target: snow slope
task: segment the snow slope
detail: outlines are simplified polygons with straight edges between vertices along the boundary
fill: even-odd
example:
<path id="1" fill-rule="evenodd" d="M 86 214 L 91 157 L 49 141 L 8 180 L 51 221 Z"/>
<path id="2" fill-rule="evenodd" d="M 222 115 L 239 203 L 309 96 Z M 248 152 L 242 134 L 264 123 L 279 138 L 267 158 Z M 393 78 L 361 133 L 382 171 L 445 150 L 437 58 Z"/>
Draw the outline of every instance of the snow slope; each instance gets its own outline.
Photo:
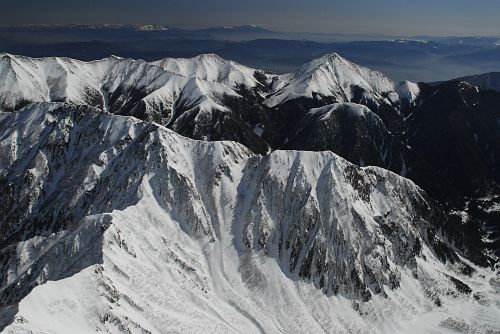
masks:
<path id="1" fill-rule="evenodd" d="M 354 99 L 372 103 L 380 103 L 384 101 L 390 104 L 398 102 L 399 98 L 398 93 L 402 93 L 402 97 L 412 97 L 411 103 L 416 96 L 411 96 L 399 88 L 406 85 L 394 83 L 383 74 L 355 64 L 343 58 L 334 52 L 314 60 L 301 66 L 296 72 L 285 74 L 278 77 L 273 86 L 273 92 L 264 103 L 271 108 L 288 101 L 299 98 L 332 98 L 337 102 L 358 102 Z"/>
<path id="2" fill-rule="evenodd" d="M 187 77 L 197 77 L 203 80 L 220 83 L 234 90 L 238 90 L 242 87 L 249 89 L 262 86 L 264 84 L 257 79 L 256 74 L 257 70 L 237 63 L 233 61 L 226 60 L 214 54 L 204 54 L 191 58 L 166 58 L 151 63 L 157 65 L 171 72 Z"/>
<path id="3" fill-rule="evenodd" d="M 32 104 L 17 113 L 0 113 L 0 191 L 8 197 L 0 206 L 1 252 L 0 300 L 4 308 L 0 311 L 5 333 L 152 333 L 304 333 L 382 333 L 405 332 L 453 333 L 457 329 L 480 334 L 499 329 L 499 277 L 492 271 L 478 268 L 456 255 L 457 261 L 443 263 L 436 251 L 454 253 L 434 230 L 434 210 L 425 193 L 410 181 L 376 167 L 360 168 L 329 152 L 276 151 L 267 156 L 254 155 L 241 145 L 233 142 L 204 142 L 187 139 L 157 124 L 140 121 L 132 117 L 116 116 L 93 108 L 54 103 Z M 460 273 L 471 267 L 471 276 Z"/>
<path id="4" fill-rule="evenodd" d="M 381 118 L 396 133 L 401 131 L 403 120 L 399 112 L 402 107 L 412 103 L 419 95 L 418 85 L 407 82 L 396 84 L 380 73 L 356 65 L 335 54 L 322 57 L 302 66 L 297 72 L 278 76 L 244 66 L 210 53 L 191 58 L 168 58 L 150 63 L 144 61 L 112 57 L 90 62 L 85 62 L 64 58 L 33 58 L 3 54 L 0 58 L 0 110 L 15 111 L 32 102 L 64 102 L 94 107 L 116 114 L 133 116 L 143 120 L 156 122 L 192 139 L 238 141 L 257 153 L 263 153 L 283 146 L 310 108 L 318 107 L 337 102 L 353 102 L 367 106 Z M 321 145 L 322 150 L 333 149 L 327 145 Z M 290 102 L 286 108 L 280 108 L 284 102 Z M 377 164 L 385 168 L 390 168 L 385 164 Z"/>
<path id="5" fill-rule="evenodd" d="M 33 58 L 3 54 L 0 58 L 0 76 L 3 80 L 0 86 L 0 110 L 15 110 L 29 102 L 65 102 L 96 107 L 113 113 L 126 114 L 145 113 L 147 119 L 168 122 L 176 111 L 176 105 L 195 107 L 203 112 L 209 112 L 215 110 L 228 110 L 221 101 L 224 96 L 239 96 L 236 92 L 219 82 L 205 80 L 198 76 L 177 74 L 144 61 L 112 57 L 90 62 L 84 62 L 66 58 Z"/>
<path id="6" fill-rule="evenodd" d="M 161 108 L 169 110 L 175 108 L 175 104 L 183 104 L 176 100 L 180 95 L 188 99 L 194 105 L 198 100 L 209 101 L 202 107 L 206 110 L 211 108 L 224 109 L 223 96 L 237 96 L 241 90 L 255 91 L 262 97 L 267 97 L 262 103 L 269 107 L 274 107 L 288 101 L 302 97 L 309 98 L 331 98 L 338 102 L 354 102 L 395 104 L 401 99 L 407 99 L 411 104 L 419 95 L 418 85 L 408 82 L 394 83 L 381 73 L 354 64 L 336 54 L 326 55 L 302 66 L 296 72 L 277 76 L 268 74 L 222 58 L 214 54 L 205 54 L 191 58 L 167 58 L 150 63 L 142 61 L 113 57 L 91 62 L 85 62 L 64 58 L 44 58 L 40 59 L 4 54 L 0 56 L 0 76 L 4 79 L 0 88 L 0 107 L 5 110 L 16 110 L 26 102 L 69 102 L 104 107 L 115 113 L 125 107 L 134 108 L 126 103 L 142 101 L 146 106 L 158 113 Z M 191 89 L 193 84 L 199 87 L 194 95 Z"/>

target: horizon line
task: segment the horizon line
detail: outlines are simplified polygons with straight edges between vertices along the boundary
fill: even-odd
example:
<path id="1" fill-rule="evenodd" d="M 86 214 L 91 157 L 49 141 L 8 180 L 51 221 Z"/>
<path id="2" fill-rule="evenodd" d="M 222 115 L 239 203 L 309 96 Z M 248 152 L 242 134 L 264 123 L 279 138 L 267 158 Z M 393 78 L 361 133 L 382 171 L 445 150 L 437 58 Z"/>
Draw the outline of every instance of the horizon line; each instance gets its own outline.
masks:
<path id="1" fill-rule="evenodd" d="M 327 32 L 323 31 L 319 32 L 307 31 L 303 31 L 281 30 L 261 25 L 251 24 L 244 24 L 228 26 L 220 25 L 205 25 L 183 24 L 149 23 L 23 23 L 21 24 L 0 24 L 0 28 L 17 28 L 40 27 L 69 27 L 73 26 L 88 27 L 133 27 L 156 26 L 161 26 L 165 28 L 169 28 L 192 31 L 208 29 L 228 29 L 249 27 L 266 30 L 270 33 L 283 34 L 304 34 L 328 36 L 336 35 L 345 36 L 366 36 L 392 38 L 413 38 L 420 37 L 443 38 L 500 38 L 500 35 L 448 34 L 427 34 L 423 33 L 407 34 L 397 34 L 378 32 Z M 149 31 L 143 31 L 146 33 Z"/>

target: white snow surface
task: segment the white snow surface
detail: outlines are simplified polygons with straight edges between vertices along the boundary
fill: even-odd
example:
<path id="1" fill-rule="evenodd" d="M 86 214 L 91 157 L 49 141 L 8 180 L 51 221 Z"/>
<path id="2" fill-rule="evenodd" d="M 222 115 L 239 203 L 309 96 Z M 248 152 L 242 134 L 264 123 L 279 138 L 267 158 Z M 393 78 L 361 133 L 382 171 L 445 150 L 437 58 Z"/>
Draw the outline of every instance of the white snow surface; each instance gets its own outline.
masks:
<path id="1" fill-rule="evenodd" d="M 320 120 L 327 120 L 331 114 L 336 112 L 337 110 L 341 108 L 348 111 L 357 117 L 364 118 L 370 117 L 376 119 L 381 122 L 380 118 L 367 107 L 363 105 L 358 104 L 354 103 L 347 102 L 343 103 L 336 103 L 317 108 L 311 109 L 308 113 L 308 115 L 317 117 Z M 346 106 L 350 108 L 342 108 Z"/>
<path id="2" fill-rule="evenodd" d="M 250 69 L 232 62 L 222 60 L 213 55 L 203 55 L 192 60 L 196 66 L 189 71 L 186 66 L 174 72 L 168 70 L 168 60 L 157 62 L 167 67 L 165 68 L 139 60 L 125 59 L 113 56 L 101 60 L 86 62 L 61 57 L 39 58 L 32 58 L 7 54 L 0 54 L 0 110 L 10 110 L 18 108 L 25 102 L 66 102 L 78 105 L 87 105 L 101 108 L 108 111 L 108 101 L 114 93 L 120 94 L 118 102 L 123 106 L 136 91 L 145 96 L 141 100 L 148 106 L 162 105 L 168 110 L 172 110 L 175 104 L 191 105 L 204 111 L 228 109 L 221 103 L 222 96 L 239 96 L 234 90 L 240 84 L 251 86 L 257 84 Z M 221 62 L 229 63 L 228 68 L 223 67 Z M 216 59 L 216 63 L 211 63 L 207 59 Z M 219 71 L 215 74 L 210 71 Z"/>
<path id="3" fill-rule="evenodd" d="M 73 111 L 64 104 L 32 104 L 17 113 L 0 113 L 0 172 L 18 181 L 26 193 L 39 194 L 29 208 L 36 211 L 38 201 L 55 195 L 52 206 L 78 209 L 90 197 L 93 203 L 74 227 L 50 234 L 40 234 L 16 245 L 6 284 L 1 287 L 0 291 L 28 277 L 39 284 L 19 304 L 12 322 L 4 329 L 5 333 L 351 333 L 491 333 L 500 328 L 500 278 L 496 272 L 478 268 L 470 278 L 456 273 L 453 266 L 440 263 L 425 243 L 414 264 L 401 265 L 399 242 L 408 242 L 421 234 L 416 203 L 425 204 L 423 192 L 410 181 L 380 168 L 359 168 L 330 152 L 276 151 L 265 157 L 251 153 L 241 145 L 233 142 L 204 142 L 187 139 L 161 126 L 96 110 Z M 310 280 L 299 277 L 297 270 L 289 267 L 291 253 L 285 247 L 286 241 L 313 244 L 327 251 L 333 267 L 370 268 L 382 283 L 391 271 L 399 276 L 400 286 L 393 290 L 381 285 L 387 296 L 374 293 L 369 302 L 359 301 L 349 279 L 341 285 L 338 294 L 318 288 L 320 275 L 313 272 Z M 445 274 L 466 282 L 482 298 L 478 301 L 470 295 L 456 293 Z M 402 237 L 390 238 L 381 234 L 380 217 L 394 220 Z M 439 295 L 443 307 L 436 307 L 428 293 Z M 304 264 L 305 253 L 297 261 Z M 388 270 L 380 270 L 386 261 Z"/>
<path id="4" fill-rule="evenodd" d="M 261 84 L 254 76 L 256 70 L 242 65 L 230 60 L 226 60 L 215 54 L 204 54 L 191 58 L 166 58 L 151 63 L 157 65 L 171 72 L 187 77 L 197 77 L 203 80 L 207 81 L 220 83 L 232 89 L 238 89 L 238 85 L 247 88 L 252 88 Z"/>
<path id="5" fill-rule="evenodd" d="M 333 53 L 314 60 L 301 66 L 296 72 L 281 75 L 274 83 L 273 92 L 264 103 L 269 107 L 273 107 L 281 104 L 287 101 L 303 97 L 308 98 L 326 98 L 324 97 L 333 98 L 338 102 L 351 102 L 353 99 L 353 89 L 360 88 L 364 90 L 364 94 L 363 98 L 375 103 L 379 103 L 387 95 L 395 94 L 395 101 L 388 101 L 393 103 L 398 101 L 398 94 L 402 92 L 404 97 L 407 97 L 406 91 L 399 91 L 400 84 L 393 82 L 383 74 L 355 64 L 347 60 L 335 53 Z"/>
<path id="6" fill-rule="evenodd" d="M 339 102 L 353 102 L 355 89 L 362 89 L 362 96 L 357 98 L 358 102 L 378 104 L 382 102 L 393 104 L 404 98 L 411 103 L 419 96 L 418 84 L 407 82 L 394 83 L 381 73 L 355 64 L 336 54 L 330 54 L 314 60 L 300 67 L 296 72 L 277 76 L 224 59 L 214 54 L 204 54 L 191 58 L 167 58 L 149 63 L 141 60 L 125 59 L 113 56 L 101 60 L 86 62 L 61 57 L 33 58 L 0 53 L 0 109 L 9 110 L 16 109 L 28 102 L 69 102 L 82 105 L 96 106 L 108 111 L 108 102 L 113 93 L 118 92 L 121 96 L 115 109 L 127 104 L 136 91 L 145 96 L 141 99 L 149 109 L 160 106 L 173 113 L 175 105 L 188 105 L 199 108 L 203 111 L 218 110 L 228 110 L 222 101 L 223 96 L 239 96 L 240 89 L 255 90 L 266 99 L 262 102 L 269 107 L 275 107 L 287 101 L 303 97 L 308 98 L 329 98 Z M 268 95 L 266 85 L 272 86 Z"/>
<path id="7" fill-rule="evenodd" d="M 396 90 L 401 98 L 406 99 L 409 103 L 413 103 L 418 97 L 420 94 L 420 89 L 418 85 L 418 84 L 406 80 L 404 81 L 398 82 L 396 85 Z"/>

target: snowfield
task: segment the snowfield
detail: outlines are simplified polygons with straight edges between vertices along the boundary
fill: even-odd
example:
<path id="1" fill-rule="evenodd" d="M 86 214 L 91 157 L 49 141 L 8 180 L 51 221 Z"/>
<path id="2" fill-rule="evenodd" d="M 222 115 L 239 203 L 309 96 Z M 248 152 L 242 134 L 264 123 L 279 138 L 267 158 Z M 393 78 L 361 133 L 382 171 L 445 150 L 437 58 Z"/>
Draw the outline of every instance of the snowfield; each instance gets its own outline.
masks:
<path id="1" fill-rule="evenodd" d="M 330 152 L 275 151 L 267 156 L 255 154 L 236 142 L 204 142 L 185 138 L 160 125 L 86 106 L 50 102 L 29 104 L 16 113 L 0 113 L 0 191 L 4 196 L 0 207 L 1 247 L 0 323 L 4 333 L 382 333 L 497 333 L 500 329 L 500 277 L 498 271 L 477 267 L 454 251 L 437 232 L 438 216 L 426 194 L 411 181 L 378 167 L 361 168 Z M 193 65 L 180 61 L 174 65 L 160 65 L 175 71 L 146 77 L 151 65 L 138 61 L 137 76 L 121 79 L 158 87 L 189 74 Z M 31 76 L 32 85 L 18 90 L 45 101 L 62 91 L 43 90 L 44 81 Z M 383 86 L 369 84 L 371 75 L 364 76 L 370 89 L 383 92 L 391 86 L 387 81 Z M 74 64 L 55 59 L 53 65 L 71 73 Z M 7 58 L 21 71 L 31 72 L 11 58 Z M 66 90 L 73 99 L 86 98 Z M 100 83 L 87 89 L 99 92 Z M 330 109 L 314 111 L 325 116 Z M 223 74 L 233 83 L 234 74 Z M 242 84 L 253 85 L 257 82 L 241 80 Z M 108 66 L 96 61 L 91 66 Z"/>

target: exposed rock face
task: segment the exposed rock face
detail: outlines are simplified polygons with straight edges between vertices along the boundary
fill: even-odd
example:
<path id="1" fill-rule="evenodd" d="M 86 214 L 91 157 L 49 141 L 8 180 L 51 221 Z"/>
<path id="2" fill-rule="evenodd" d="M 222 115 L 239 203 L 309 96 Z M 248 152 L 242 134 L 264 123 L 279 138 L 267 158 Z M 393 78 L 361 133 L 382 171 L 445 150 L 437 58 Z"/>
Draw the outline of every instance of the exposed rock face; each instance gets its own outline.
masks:
<path id="1" fill-rule="evenodd" d="M 454 195 L 460 200 L 466 195 L 470 197 L 486 193 L 500 183 L 500 173 L 498 169 L 498 155 L 500 151 L 500 125 L 498 121 L 500 117 L 500 96 L 497 92 L 481 90 L 464 82 L 448 82 L 440 85 L 428 91 L 422 96 L 419 104 L 414 109 L 409 117 L 407 143 L 429 161 L 432 161 L 433 170 L 439 180 L 439 186 L 443 187 L 448 191 L 439 195 L 447 196 L 446 200 L 452 200 Z"/>
<path id="2" fill-rule="evenodd" d="M 449 247 L 438 231 L 440 211 L 414 183 L 388 171 L 374 167 L 360 168 L 330 152 L 277 151 L 267 156 L 255 155 L 238 143 L 194 141 L 180 136 L 162 126 L 85 107 L 59 104 L 33 104 L 16 113 L 0 113 L 1 187 L 7 199 L 1 206 L 1 284 L 2 318 L 7 332 L 64 330 L 67 320 L 89 330 L 128 332 L 164 332 L 166 327 L 182 331 L 229 331 L 294 332 L 308 329 L 325 331 L 354 332 L 376 330 L 385 320 L 404 326 L 404 319 L 442 304 L 449 305 L 466 293 L 479 293 L 490 303 L 489 286 L 477 282 L 474 275 L 486 275 L 489 271 L 473 266 Z M 381 306 L 393 311 L 389 316 L 376 315 Z M 285 316 L 278 311 L 286 304 L 293 316 Z M 470 279 L 458 271 L 471 267 Z M 189 312 L 188 318 L 178 317 L 178 312 Z"/>
<path id="3" fill-rule="evenodd" d="M 498 278 L 491 270 L 498 261 L 498 148 L 500 94 L 453 81 L 436 86 L 406 82 L 394 83 L 380 73 L 356 65 L 334 54 L 316 60 L 287 75 L 270 75 L 209 54 L 189 59 L 166 59 L 152 63 L 114 57 L 87 63 L 65 58 L 36 59 L 7 55 L 0 56 L 0 110 L 0 143 L 0 304 L 0 325 L 8 332 L 67 332 L 69 324 L 78 323 L 82 331 L 162 333 L 166 328 L 181 332 L 347 332 L 408 331 L 413 321 L 429 324 L 429 330 L 452 328 L 483 333 L 498 327 Z M 431 312 L 433 319 L 416 320 Z M 446 311 L 432 313 L 438 307 Z"/>
<path id="4" fill-rule="evenodd" d="M 255 153 L 266 154 L 275 149 L 290 149 L 320 151 L 329 150 L 361 166 L 379 166 L 411 179 L 435 198 L 449 206 L 448 211 L 464 211 L 467 202 L 496 197 L 500 180 L 497 165 L 500 110 L 500 93 L 480 90 L 465 83 L 452 82 L 434 86 L 404 82 L 394 83 L 382 74 L 354 64 L 334 53 L 312 61 L 293 73 L 275 76 L 223 59 L 215 55 L 203 55 L 188 59 L 165 59 L 152 63 L 114 57 L 92 62 L 83 62 L 65 58 L 36 59 L 3 54 L 0 59 L 0 75 L 4 79 L 0 91 L 0 109 L 15 110 L 30 102 L 58 101 L 94 107 L 116 114 L 132 116 L 164 125 L 182 135 L 199 140 L 232 140 L 243 144 Z M 485 254 L 485 248 L 492 246 L 491 251 L 500 251 L 493 243 L 483 243 L 484 238 L 495 230 L 491 223 L 498 210 L 491 214 L 469 214 L 468 224 L 479 233 L 465 233 L 461 227 L 445 224 L 460 245 L 477 245 L 467 252 Z"/>
<path id="5" fill-rule="evenodd" d="M 330 153 L 277 151 L 264 158 L 252 158 L 244 169 L 241 191 L 236 210 L 245 223 L 236 226 L 235 237 L 244 247 L 256 250 L 264 250 L 266 254 L 277 258 L 284 271 L 313 283 L 327 294 L 342 294 L 352 298 L 370 300 L 371 293 L 380 294 L 385 289 L 393 289 L 399 285 L 399 268 L 406 267 L 416 270 L 416 257 L 420 252 L 421 238 L 426 238 L 426 230 L 429 226 L 430 204 L 425 200 L 423 192 L 410 182 L 384 170 L 375 168 L 361 169 Z"/>
<path id="6" fill-rule="evenodd" d="M 53 239 L 64 231 L 78 230 L 86 221 L 87 217 L 124 209 L 136 203 L 140 197 L 139 187 L 148 171 L 155 174 L 152 183 L 156 178 L 161 179 L 164 186 L 177 189 L 163 194 L 159 191 L 157 202 L 164 206 L 186 232 L 196 237 L 206 236 L 213 239 L 215 232 L 196 185 L 191 184 L 193 178 L 175 172 L 166 161 L 173 155 L 173 166 L 178 158 L 183 163 L 182 147 L 177 147 L 173 142 L 168 146 L 178 153 L 166 152 L 167 148 L 159 144 L 172 134 L 166 130 L 160 134 L 156 125 L 122 117 L 112 118 L 107 114 L 91 108 L 41 104 L 28 106 L 25 111 L 2 117 L 1 165 L 2 169 L 1 190 L 6 196 L 1 208 L 2 282 L 2 303 L 10 303 L 26 293 L 39 280 L 53 279 L 63 275 L 68 268 L 45 272 L 43 262 L 35 258 L 25 263 L 16 263 L 16 244 L 35 238 Z M 101 231 L 91 233 L 102 234 L 106 224 L 100 224 Z M 25 279 L 27 284 L 16 284 Z M 242 155 L 246 151 L 238 147 Z M 159 184 L 152 186 L 154 192 Z M 226 150 L 231 150 L 231 145 L 227 145 Z M 34 256 L 43 256 L 43 251 Z M 78 259 L 69 262 L 79 263 Z"/>
<path id="7" fill-rule="evenodd" d="M 494 168 L 497 154 L 500 110 L 498 102 L 500 93 L 468 88 L 457 82 L 431 86 L 406 81 L 395 83 L 380 73 L 354 64 L 333 53 L 301 66 L 296 72 L 278 76 L 265 73 L 213 55 L 203 55 L 188 59 L 169 58 L 151 63 L 114 57 L 92 62 L 83 62 L 65 58 L 36 59 L 18 56 L 4 55 L 0 57 L 0 75 L 3 80 L 0 89 L 0 110 L 16 110 L 30 102 L 64 102 L 95 107 L 116 114 L 131 115 L 143 120 L 158 122 L 187 137 L 202 140 L 232 140 L 242 143 L 256 153 L 265 154 L 272 150 L 281 148 L 318 151 L 329 150 L 359 165 L 376 165 L 411 179 L 433 195 L 445 201 L 455 198 L 474 197 L 499 183 L 498 168 Z M 458 152 L 448 159 L 449 145 L 454 143 L 464 144 L 469 154 Z M 470 176 L 471 162 L 478 160 L 478 175 Z M 470 160 L 470 154 L 478 155 Z"/>
<path id="8" fill-rule="evenodd" d="M 235 144 L 205 144 L 184 140 L 165 129 L 155 125 L 121 117 L 114 117 L 90 108 L 61 105 L 37 104 L 11 115 L 4 114 L 2 121 L 2 193 L 9 195 L 1 208 L 2 246 L 6 248 L 18 242 L 42 235 L 46 236 L 66 230 L 74 230 L 85 217 L 124 209 L 139 202 L 141 183 L 148 177 L 156 202 L 172 215 L 186 233 L 195 237 L 217 238 L 218 224 L 210 213 L 216 211 L 211 195 L 223 174 L 229 177 L 239 159 L 250 157 L 250 152 Z M 261 240 L 254 245 L 272 250 L 277 246 L 280 263 L 288 263 L 287 270 L 305 275 L 311 272 L 304 266 L 310 266 L 315 248 L 335 245 L 334 240 L 343 240 L 342 253 L 346 256 L 355 246 L 342 236 L 349 234 L 357 234 L 354 239 L 364 240 L 368 223 L 375 224 L 372 217 L 385 216 L 390 209 L 370 206 L 371 195 L 377 184 L 377 170 L 369 170 L 369 174 L 331 153 L 317 154 L 313 153 L 277 152 L 267 157 L 252 157 L 245 166 L 239 188 L 242 192 L 235 210 L 250 224 L 241 231 L 243 244 L 252 244 L 249 239 Z M 327 255 L 315 272 L 331 267 L 332 249 L 320 249 L 316 252 Z M 265 215 L 277 219 L 273 222 L 252 217 L 263 210 L 277 211 Z M 358 199 L 368 206 L 356 211 L 351 205 Z M 421 191 L 412 185 L 417 200 L 423 200 Z M 322 272 L 318 279 L 325 288 L 327 279 Z M 350 275 L 354 268 L 347 270 L 341 267 L 343 274 Z M 319 245 L 312 241 L 316 236 L 324 241 Z M 355 249 L 350 256 L 354 259 L 361 250 Z M 194 157 L 199 154 L 198 163 L 190 164 Z M 410 217 L 398 217 L 402 221 L 411 221 Z M 324 290 L 338 290 L 338 282 L 335 287 L 329 287 Z M 397 200 L 404 200 L 406 196 L 403 192 Z M 389 192 L 372 196 L 390 196 Z M 188 169 L 181 173 L 175 167 Z M 252 205 L 244 205 L 248 199 Z M 278 229 L 271 232 L 271 226 Z M 351 266 L 356 261 L 348 261 Z M 254 193 L 247 192 L 254 188 Z M 307 258 L 308 264 L 302 262 Z"/>
<path id="9" fill-rule="evenodd" d="M 283 147 L 288 148 L 296 148 L 301 147 L 302 150 L 321 151 L 323 147 L 327 146 L 333 151 L 350 161 L 361 166 L 387 166 L 394 170 L 399 170 L 399 175 L 406 176 L 405 168 L 407 163 L 404 159 L 410 155 L 407 148 L 401 144 L 401 140 L 390 132 L 380 118 L 365 106 L 353 103 L 337 103 L 312 110 L 300 121 L 298 132 L 291 137 Z"/>

